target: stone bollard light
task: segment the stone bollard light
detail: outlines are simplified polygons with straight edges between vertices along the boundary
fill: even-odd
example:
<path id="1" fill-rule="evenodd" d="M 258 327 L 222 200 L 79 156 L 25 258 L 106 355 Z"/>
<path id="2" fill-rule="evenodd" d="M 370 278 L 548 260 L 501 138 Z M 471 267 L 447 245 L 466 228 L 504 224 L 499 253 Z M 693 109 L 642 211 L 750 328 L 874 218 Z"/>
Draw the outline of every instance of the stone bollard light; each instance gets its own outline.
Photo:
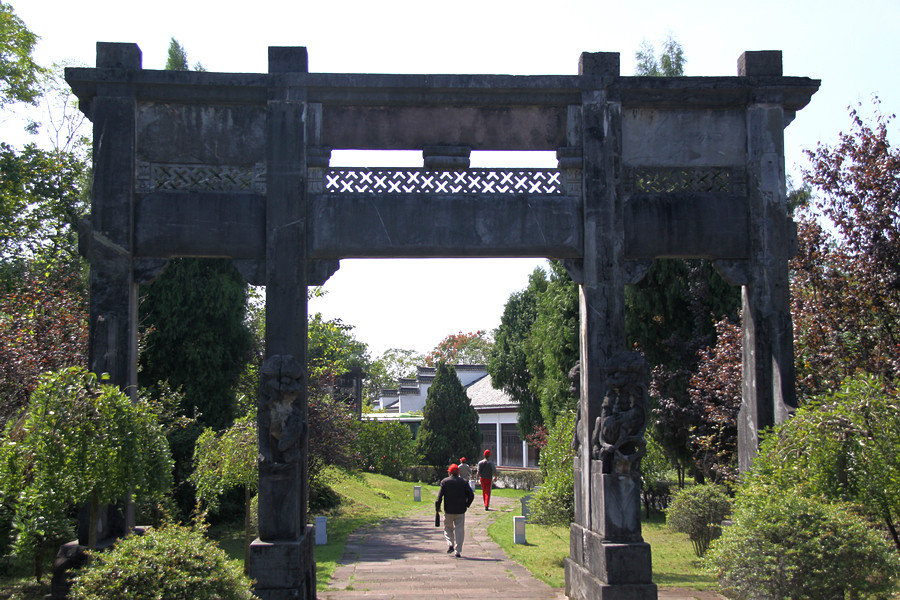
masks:
<path id="1" fill-rule="evenodd" d="M 513 516 L 514 524 L 514 544 L 526 544 L 525 527 L 525 516 Z"/>
<path id="2" fill-rule="evenodd" d="M 317 516 L 315 519 L 315 545 L 323 545 L 327 544 L 327 517 L 323 516 Z"/>
<path id="3" fill-rule="evenodd" d="M 414 486 L 413 494 L 414 498 L 413 497 L 414 502 L 421 502 L 421 486 Z"/>

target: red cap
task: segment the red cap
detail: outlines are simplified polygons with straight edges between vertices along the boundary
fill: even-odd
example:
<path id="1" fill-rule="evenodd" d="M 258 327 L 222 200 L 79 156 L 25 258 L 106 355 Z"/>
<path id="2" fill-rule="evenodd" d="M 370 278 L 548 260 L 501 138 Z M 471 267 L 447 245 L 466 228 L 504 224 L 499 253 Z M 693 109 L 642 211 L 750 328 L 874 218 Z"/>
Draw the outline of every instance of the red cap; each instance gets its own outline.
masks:
<path id="1" fill-rule="evenodd" d="M 464 458 L 463 456 L 460 460 L 460 462 L 465 462 L 466 460 L 465 456 Z"/>
<path id="2" fill-rule="evenodd" d="M 484 451 L 484 455 L 486 456 L 489 456 L 491 453 L 489 449 L 487 449 Z"/>
<path id="3" fill-rule="evenodd" d="M 457 474 L 459 470 L 458 466 L 455 464 L 451 464 L 448 469 L 448 473 L 452 475 L 453 474 Z"/>

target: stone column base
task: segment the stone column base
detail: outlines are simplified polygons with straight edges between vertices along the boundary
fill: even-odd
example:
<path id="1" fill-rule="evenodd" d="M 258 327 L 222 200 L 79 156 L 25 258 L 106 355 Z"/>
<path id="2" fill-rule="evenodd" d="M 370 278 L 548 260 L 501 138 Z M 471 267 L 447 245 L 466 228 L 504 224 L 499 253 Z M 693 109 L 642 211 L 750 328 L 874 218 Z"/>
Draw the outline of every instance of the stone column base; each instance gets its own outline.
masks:
<path id="1" fill-rule="evenodd" d="M 316 577 L 313 551 L 314 529 L 312 525 L 307 525 L 306 533 L 300 540 L 292 541 L 264 542 L 257 538 L 251 544 L 249 558 L 249 576 L 255 580 L 254 594 L 262 600 L 316 600 Z"/>
<path id="2" fill-rule="evenodd" d="M 600 535 L 573 522 L 570 528 L 570 555 L 565 562 L 566 594 L 571 600 L 657 600 L 657 586 L 652 583 L 652 569 L 650 545 L 643 542 L 617 543 L 603 541 Z"/>

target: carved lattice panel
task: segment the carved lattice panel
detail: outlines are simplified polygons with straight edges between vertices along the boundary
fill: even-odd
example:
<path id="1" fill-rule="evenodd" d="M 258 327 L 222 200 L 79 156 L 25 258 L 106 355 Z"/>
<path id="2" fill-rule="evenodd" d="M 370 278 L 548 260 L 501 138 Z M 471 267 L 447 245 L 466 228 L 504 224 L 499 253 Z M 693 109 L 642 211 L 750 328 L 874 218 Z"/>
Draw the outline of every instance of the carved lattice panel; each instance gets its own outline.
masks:
<path id="1" fill-rule="evenodd" d="M 626 170 L 626 185 L 633 192 L 658 193 L 687 192 L 745 194 L 745 179 L 738 170 L 730 168 L 668 168 L 634 167 Z"/>
<path id="2" fill-rule="evenodd" d="M 418 169 L 370 168 L 336 168 L 325 171 L 325 191 L 329 193 L 355 194 L 378 193 L 416 193 L 473 195 L 478 194 L 509 194 L 564 195 L 564 185 L 562 174 L 556 169 L 472 169 L 457 171 L 438 171 Z"/>
<path id="3" fill-rule="evenodd" d="M 153 164 L 150 169 L 149 178 L 149 188 L 156 190 L 206 191 L 249 191 L 253 188 L 254 178 L 254 168 L 222 165 L 193 165 Z"/>

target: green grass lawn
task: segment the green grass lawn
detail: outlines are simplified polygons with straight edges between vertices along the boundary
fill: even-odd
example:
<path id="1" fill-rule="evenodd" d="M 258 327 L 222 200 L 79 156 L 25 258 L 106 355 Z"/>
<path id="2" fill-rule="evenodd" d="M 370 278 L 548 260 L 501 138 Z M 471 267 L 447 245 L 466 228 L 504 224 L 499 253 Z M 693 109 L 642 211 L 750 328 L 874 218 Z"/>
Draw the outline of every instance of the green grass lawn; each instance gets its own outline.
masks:
<path id="1" fill-rule="evenodd" d="M 539 525 L 530 523 L 526 525 L 526 544 L 514 544 L 511 524 L 505 519 L 501 522 L 495 521 L 488 529 L 489 535 L 511 558 L 525 567 L 537 578 L 554 587 L 564 587 L 564 560 L 569 554 L 569 527 Z M 678 587 L 699 590 L 716 590 L 717 584 L 713 577 L 702 572 L 687 535 L 668 530 L 663 515 L 656 514 L 651 519 L 642 521 L 642 533 L 644 540 L 652 546 L 653 582 L 662 587 Z M 527 492 L 508 490 L 508 494 L 516 494 L 520 497 Z M 513 514 L 520 515 L 522 510 L 518 507 Z"/>

